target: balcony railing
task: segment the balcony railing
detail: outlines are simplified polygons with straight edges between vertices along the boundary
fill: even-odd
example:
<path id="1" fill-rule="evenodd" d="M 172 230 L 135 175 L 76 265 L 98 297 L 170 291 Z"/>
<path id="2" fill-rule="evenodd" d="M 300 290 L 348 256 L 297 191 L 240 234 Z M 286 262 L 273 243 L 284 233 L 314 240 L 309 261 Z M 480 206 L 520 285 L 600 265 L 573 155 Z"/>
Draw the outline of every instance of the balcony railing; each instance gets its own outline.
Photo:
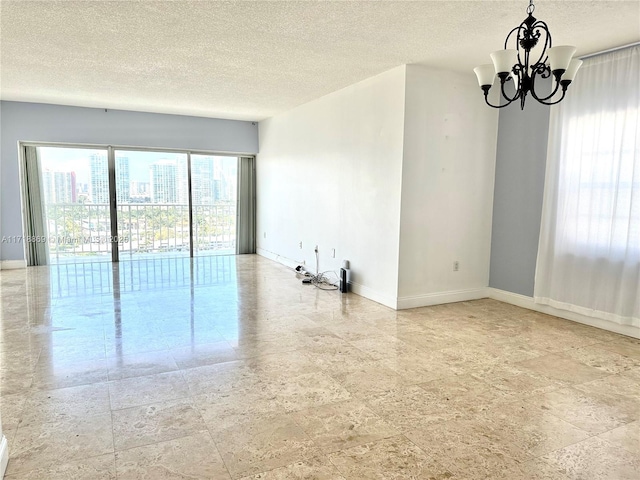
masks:
<path id="1" fill-rule="evenodd" d="M 186 204 L 145 204 L 124 204 L 117 207 L 118 236 L 117 240 L 120 257 L 149 254 L 190 255 L 189 206 Z M 108 204 L 47 204 L 48 245 L 52 261 L 61 260 L 71 257 L 87 257 L 104 256 L 110 259 L 113 239 L 111 235 L 109 208 Z M 236 235 L 236 204 L 225 203 L 214 205 L 193 205 L 193 241 L 194 253 L 221 254 L 235 253 Z"/>

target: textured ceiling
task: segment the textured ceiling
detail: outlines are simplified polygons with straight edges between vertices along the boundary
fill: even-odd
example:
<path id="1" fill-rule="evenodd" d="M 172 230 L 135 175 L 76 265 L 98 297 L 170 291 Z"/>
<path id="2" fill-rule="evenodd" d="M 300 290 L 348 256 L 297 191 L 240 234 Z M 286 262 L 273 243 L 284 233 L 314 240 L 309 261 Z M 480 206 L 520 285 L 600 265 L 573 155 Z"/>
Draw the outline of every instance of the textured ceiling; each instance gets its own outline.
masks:
<path id="1" fill-rule="evenodd" d="M 489 1 L 341 1 L 337 2 L 197 1 L 19 1 L 1 0 L 0 91 L 1 99 L 253 120 L 263 119 L 407 62 L 466 72 L 479 64 L 489 62 L 488 52 L 502 48 L 506 33 L 524 19 L 527 0 Z M 555 45 L 570 43 L 577 46 L 580 55 L 640 40 L 640 1 L 537 1 L 535 15 L 549 25 Z"/>

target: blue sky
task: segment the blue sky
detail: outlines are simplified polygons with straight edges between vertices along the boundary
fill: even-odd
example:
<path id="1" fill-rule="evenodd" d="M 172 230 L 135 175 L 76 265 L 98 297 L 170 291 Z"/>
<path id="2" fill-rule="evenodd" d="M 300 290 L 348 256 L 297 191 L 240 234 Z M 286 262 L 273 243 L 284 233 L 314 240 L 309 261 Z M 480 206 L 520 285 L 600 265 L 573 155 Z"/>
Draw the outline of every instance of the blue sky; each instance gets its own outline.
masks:
<path id="1" fill-rule="evenodd" d="M 43 170 L 48 169 L 58 171 L 76 171 L 76 181 L 80 183 L 89 183 L 90 163 L 89 159 L 92 154 L 106 154 L 106 149 L 90 149 L 55 147 L 40 147 L 39 149 Z M 131 181 L 149 182 L 149 166 L 153 163 L 163 160 L 176 160 L 182 158 L 186 160 L 186 154 L 167 152 L 152 152 L 136 151 L 116 150 L 116 156 L 125 156 L 129 158 L 130 177 Z M 210 156 L 214 158 L 228 159 L 231 157 L 220 157 Z"/>

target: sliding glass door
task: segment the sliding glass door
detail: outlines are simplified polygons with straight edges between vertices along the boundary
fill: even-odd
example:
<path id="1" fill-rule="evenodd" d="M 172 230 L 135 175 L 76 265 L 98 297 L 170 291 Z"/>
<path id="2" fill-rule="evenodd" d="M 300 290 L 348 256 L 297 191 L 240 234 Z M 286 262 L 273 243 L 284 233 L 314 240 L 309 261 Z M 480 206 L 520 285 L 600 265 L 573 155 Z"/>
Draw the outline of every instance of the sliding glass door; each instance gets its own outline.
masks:
<path id="1" fill-rule="evenodd" d="M 38 147 L 41 177 L 41 196 L 44 206 L 46 239 L 48 245 L 50 262 L 57 263 L 72 261 L 112 261 L 112 252 L 109 199 L 108 158 L 108 149 L 65 148 L 55 147 Z"/>
<path id="2" fill-rule="evenodd" d="M 119 260 L 138 258 L 150 255 L 162 254 L 166 256 L 190 256 L 190 246 L 188 167 L 188 155 L 184 153 L 115 150 L 115 172 L 117 223 L 117 233 L 119 249 Z"/>
<path id="3" fill-rule="evenodd" d="M 193 237 L 194 255 L 229 254 L 234 254 L 236 250 L 237 167 L 238 163 L 238 157 L 210 156 L 191 154 L 191 185 Z"/>
<path id="4" fill-rule="evenodd" d="M 150 256 L 180 257 L 235 254 L 237 249 L 238 175 L 239 157 L 229 156 L 106 147 L 95 149 L 38 146 L 30 148 L 37 154 L 44 211 L 43 227 L 47 234 L 50 263 L 89 261 L 117 261 L 138 259 Z"/>

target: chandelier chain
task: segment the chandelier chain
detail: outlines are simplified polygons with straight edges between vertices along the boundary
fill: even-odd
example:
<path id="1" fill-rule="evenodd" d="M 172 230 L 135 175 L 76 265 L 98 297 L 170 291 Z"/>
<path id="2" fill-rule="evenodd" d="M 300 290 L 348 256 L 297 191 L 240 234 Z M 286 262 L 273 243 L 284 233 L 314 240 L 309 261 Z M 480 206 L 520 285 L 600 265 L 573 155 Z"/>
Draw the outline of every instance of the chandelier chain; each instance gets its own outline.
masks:
<path id="1" fill-rule="evenodd" d="M 533 0 L 530 0 L 529 6 L 528 6 L 526 11 L 529 15 L 533 14 L 534 10 L 535 10 L 535 6 Z"/>

